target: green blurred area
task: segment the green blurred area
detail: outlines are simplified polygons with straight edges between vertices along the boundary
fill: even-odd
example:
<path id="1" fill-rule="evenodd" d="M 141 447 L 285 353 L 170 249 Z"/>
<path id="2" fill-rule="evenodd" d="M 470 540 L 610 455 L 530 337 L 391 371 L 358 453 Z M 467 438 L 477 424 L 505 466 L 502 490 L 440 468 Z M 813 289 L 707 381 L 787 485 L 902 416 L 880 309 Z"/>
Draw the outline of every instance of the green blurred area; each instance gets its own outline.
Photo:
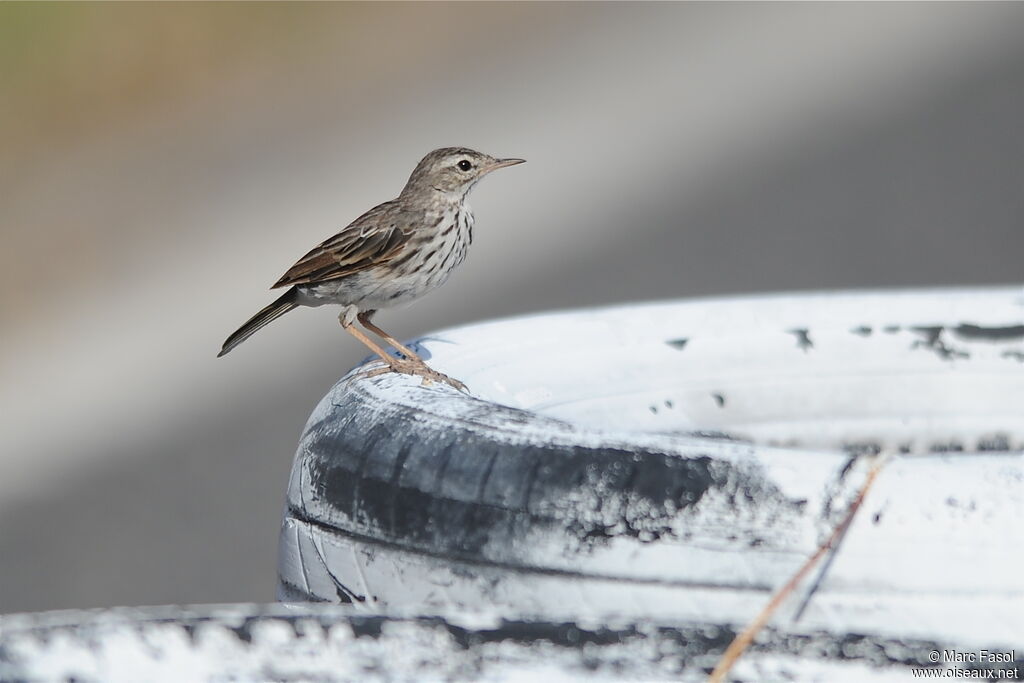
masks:
<path id="1" fill-rule="evenodd" d="M 261 82 L 270 96 L 301 82 L 314 83 L 317 76 L 334 89 L 369 90 L 413 81 L 426 69 L 494 52 L 515 35 L 513 28 L 527 26 L 543 33 L 545 22 L 537 22 L 537 10 L 527 4 L 485 3 L 26 3 L 0 3 L 0 142 L 7 152 L 0 160 L 0 183 L 9 179 L 4 168 L 25 163 L 43 147 L 78 137 L 86 139 L 153 109 L 189 103 L 206 93 L 232 87 L 239 82 Z M 544 7 L 544 18 L 557 19 L 568 13 L 567 5 Z"/>
<path id="2" fill-rule="evenodd" d="M 18 3 L 0 3 L 0 132 L 5 144 L 20 147 L 38 142 L 41 136 L 65 137 L 125 116 L 133 109 L 163 104 L 201 88 L 213 86 L 215 77 L 226 68 L 271 59 L 280 65 L 302 58 L 324 33 L 323 13 L 329 12 L 334 20 L 330 24 L 335 36 L 349 22 L 336 20 L 360 15 L 359 6 L 347 4 L 327 6 L 262 3 Z"/>

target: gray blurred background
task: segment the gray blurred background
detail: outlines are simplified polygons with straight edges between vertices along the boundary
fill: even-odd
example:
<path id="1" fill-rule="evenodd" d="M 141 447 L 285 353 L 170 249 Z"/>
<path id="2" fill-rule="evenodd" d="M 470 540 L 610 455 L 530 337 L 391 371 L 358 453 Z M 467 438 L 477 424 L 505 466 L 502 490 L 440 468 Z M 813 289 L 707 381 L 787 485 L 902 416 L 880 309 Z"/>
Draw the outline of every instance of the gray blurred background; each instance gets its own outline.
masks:
<path id="1" fill-rule="evenodd" d="M 225 359 L 214 358 L 224 337 L 272 298 L 267 288 L 297 257 L 371 206 L 396 195 L 418 158 L 437 146 L 462 145 L 530 162 L 487 178 L 475 192 L 476 238 L 468 261 L 444 288 L 406 310 L 382 313 L 379 322 L 402 338 L 461 323 L 533 311 L 657 298 L 796 289 L 1000 283 L 1024 281 L 1024 4 L 311 4 L 0 4 L 0 19 L 0 612 L 114 605 L 272 600 L 279 512 L 294 446 L 309 411 L 337 378 L 365 355 L 328 309 L 300 310 L 264 330 Z"/>

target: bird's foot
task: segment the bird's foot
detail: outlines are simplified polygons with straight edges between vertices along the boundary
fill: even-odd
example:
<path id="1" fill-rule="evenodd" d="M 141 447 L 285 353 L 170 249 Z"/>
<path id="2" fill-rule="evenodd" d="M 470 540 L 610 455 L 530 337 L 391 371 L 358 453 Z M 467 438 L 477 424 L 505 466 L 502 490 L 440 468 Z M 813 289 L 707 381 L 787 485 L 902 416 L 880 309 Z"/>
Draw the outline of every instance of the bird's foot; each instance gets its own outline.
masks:
<path id="1" fill-rule="evenodd" d="M 432 369 L 423 362 L 405 358 L 396 358 L 392 357 L 386 366 L 370 369 L 362 375 L 368 378 L 391 372 L 421 377 L 423 386 L 428 386 L 434 381 L 445 383 L 460 391 L 469 393 L 466 385 L 460 381 Z"/>

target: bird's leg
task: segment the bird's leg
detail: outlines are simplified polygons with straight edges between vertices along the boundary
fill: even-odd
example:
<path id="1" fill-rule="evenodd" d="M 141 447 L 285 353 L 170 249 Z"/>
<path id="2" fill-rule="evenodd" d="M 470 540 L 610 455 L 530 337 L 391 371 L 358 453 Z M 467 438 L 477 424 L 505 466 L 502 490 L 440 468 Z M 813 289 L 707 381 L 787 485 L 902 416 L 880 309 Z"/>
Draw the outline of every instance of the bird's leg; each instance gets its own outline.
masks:
<path id="1" fill-rule="evenodd" d="M 422 358 L 379 327 L 372 323 L 371 319 L 374 311 L 363 311 L 358 314 L 357 318 L 362 325 L 383 339 L 394 348 L 399 351 L 407 358 L 414 361 L 425 364 Z"/>
<path id="2" fill-rule="evenodd" d="M 386 341 L 394 348 L 400 352 L 410 361 L 422 368 L 423 374 L 417 373 L 425 378 L 429 377 L 446 383 L 460 390 L 466 390 L 465 384 L 430 368 L 421 357 L 372 322 L 373 310 L 369 310 L 358 313 L 357 318 L 362 325 Z"/>
<path id="3" fill-rule="evenodd" d="M 339 320 L 344 330 L 351 334 L 384 360 L 388 367 L 370 370 L 365 373 L 364 377 L 373 377 L 388 371 L 422 377 L 422 385 L 429 385 L 432 380 L 441 381 L 461 391 L 466 391 L 464 384 L 430 368 L 418 357 L 414 360 L 410 358 L 400 359 L 389 354 L 360 330 L 351 322 L 346 320 L 345 314 L 339 315 Z"/>
<path id="4" fill-rule="evenodd" d="M 361 342 L 376 354 L 386 363 L 390 366 L 396 359 L 387 352 L 354 325 L 344 319 L 344 313 L 339 316 L 339 321 L 344 330 L 349 333 Z"/>

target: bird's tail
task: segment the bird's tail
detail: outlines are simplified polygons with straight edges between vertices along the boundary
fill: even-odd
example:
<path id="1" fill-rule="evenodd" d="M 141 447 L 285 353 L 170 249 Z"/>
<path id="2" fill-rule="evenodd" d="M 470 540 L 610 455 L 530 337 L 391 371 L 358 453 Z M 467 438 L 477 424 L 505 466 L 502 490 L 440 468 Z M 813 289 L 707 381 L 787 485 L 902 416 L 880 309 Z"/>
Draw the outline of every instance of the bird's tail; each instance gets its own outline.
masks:
<path id="1" fill-rule="evenodd" d="M 298 297 L 296 288 L 292 287 L 279 298 L 261 310 L 257 313 L 226 339 L 217 357 L 223 356 L 247 339 L 256 332 L 274 320 L 295 308 L 299 305 L 296 301 Z"/>

